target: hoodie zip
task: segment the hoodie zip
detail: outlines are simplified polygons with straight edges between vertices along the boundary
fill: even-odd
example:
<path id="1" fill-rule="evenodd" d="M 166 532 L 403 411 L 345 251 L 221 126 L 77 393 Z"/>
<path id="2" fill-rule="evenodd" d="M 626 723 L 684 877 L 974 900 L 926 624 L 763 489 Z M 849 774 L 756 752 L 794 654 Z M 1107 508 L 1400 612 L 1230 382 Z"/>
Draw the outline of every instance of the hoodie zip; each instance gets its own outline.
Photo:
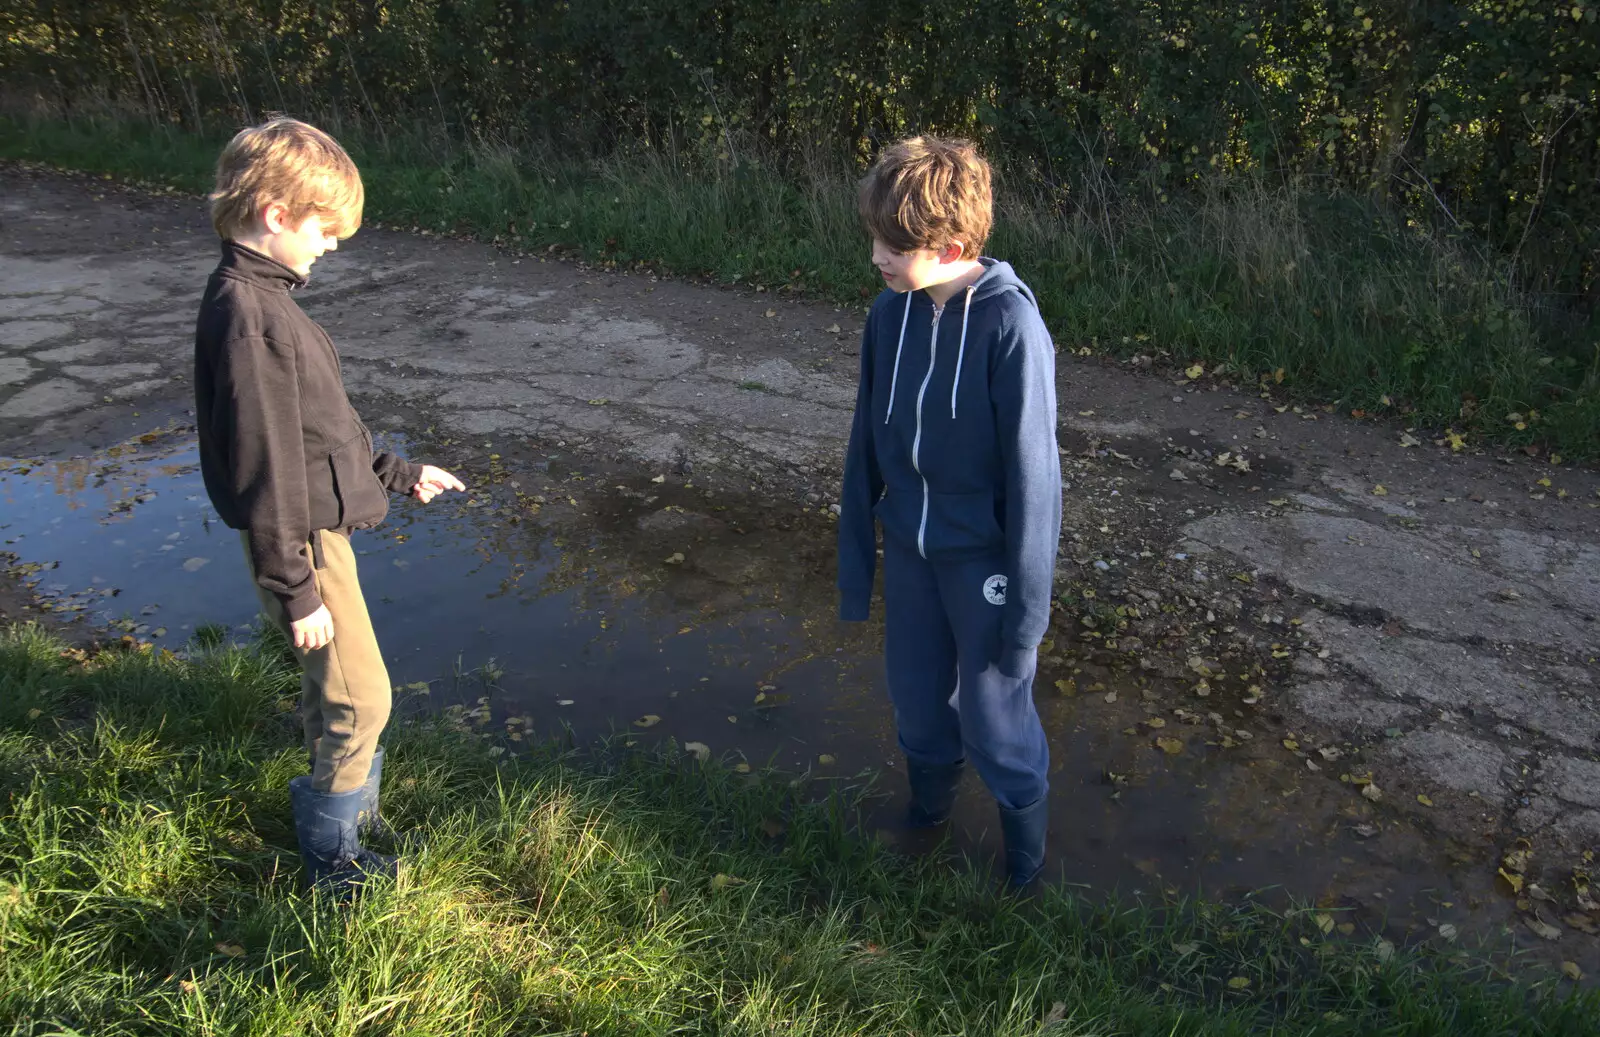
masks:
<path id="1" fill-rule="evenodd" d="M 930 336 L 930 355 L 928 368 L 918 392 L 916 407 L 916 424 L 911 457 L 912 465 L 922 482 L 923 494 L 922 510 L 917 537 L 919 555 L 926 559 L 925 536 L 930 504 L 930 489 L 925 475 L 920 468 L 919 454 L 923 425 L 923 400 L 934 371 L 937 358 L 937 334 L 944 307 L 935 305 Z"/>

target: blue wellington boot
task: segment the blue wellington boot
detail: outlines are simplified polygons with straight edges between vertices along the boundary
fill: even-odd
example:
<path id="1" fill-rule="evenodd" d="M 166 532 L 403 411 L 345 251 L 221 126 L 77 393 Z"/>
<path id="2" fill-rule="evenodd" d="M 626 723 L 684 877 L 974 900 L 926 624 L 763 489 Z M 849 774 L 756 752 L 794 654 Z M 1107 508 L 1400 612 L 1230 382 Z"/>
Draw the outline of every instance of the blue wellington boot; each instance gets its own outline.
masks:
<path id="1" fill-rule="evenodd" d="M 951 814 L 964 767 L 964 761 L 937 767 L 930 767 L 907 760 L 907 770 L 911 799 L 906 821 L 912 828 L 930 828 L 945 824 Z"/>
<path id="2" fill-rule="evenodd" d="M 342 794 L 318 793 L 312 789 L 309 776 L 299 776 L 289 781 L 293 819 L 309 886 L 330 891 L 341 897 L 347 896 L 371 877 L 396 877 L 398 862 L 396 858 L 371 851 L 362 846 L 358 829 L 362 807 L 367 791 L 364 787 Z"/>
<path id="3" fill-rule="evenodd" d="M 1043 796 L 1029 806 L 1014 810 L 1001 807 L 999 813 L 1006 851 L 1007 883 L 1014 889 L 1020 890 L 1032 884 L 1042 871 L 1045 863 L 1045 841 L 1048 819 L 1048 796 Z"/>

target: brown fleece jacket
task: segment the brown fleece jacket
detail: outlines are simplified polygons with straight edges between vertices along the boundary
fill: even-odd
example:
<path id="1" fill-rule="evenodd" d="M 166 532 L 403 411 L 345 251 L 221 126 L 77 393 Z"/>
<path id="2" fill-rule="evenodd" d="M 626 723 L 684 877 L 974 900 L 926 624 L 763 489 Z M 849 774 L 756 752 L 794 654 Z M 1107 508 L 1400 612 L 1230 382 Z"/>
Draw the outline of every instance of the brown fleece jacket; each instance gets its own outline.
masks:
<path id="1" fill-rule="evenodd" d="M 289 268 L 235 242 L 223 242 L 223 258 L 207 284 L 197 321 L 195 363 L 196 415 L 202 473 L 211 502 L 228 527 L 250 531 L 251 559 L 260 585 L 280 598 L 291 621 L 307 618 L 322 604 L 315 590 L 310 543 L 314 531 L 370 528 L 386 517 L 389 492 L 406 493 L 418 481 L 422 468 L 388 452 L 374 455 L 371 436 L 350 403 L 343 386 L 339 358 L 327 333 L 298 307 L 288 293 L 306 283 Z"/>

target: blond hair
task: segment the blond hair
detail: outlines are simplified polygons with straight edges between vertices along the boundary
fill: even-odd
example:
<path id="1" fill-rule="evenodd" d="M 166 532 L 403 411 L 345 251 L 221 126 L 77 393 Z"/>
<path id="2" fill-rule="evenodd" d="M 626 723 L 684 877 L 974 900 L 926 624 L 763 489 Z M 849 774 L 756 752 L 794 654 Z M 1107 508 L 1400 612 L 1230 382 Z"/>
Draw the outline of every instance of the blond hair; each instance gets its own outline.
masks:
<path id="1" fill-rule="evenodd" d="M 359 229 L 365 192 L 357 166 L 342 147 L 325 132 L 292 118 L 278 117 L 238 132 L 224 149 L 217 162 L 215 188 L 209 197 L 213 226 L 223 239 L 235 237 L 255 226 L 265 206 L 277 202 L 288 207 L 288 224 L 296 228 L 311 214 L 322 216 L 329 230 L 342 240 Z"/>
<path id="2" fill-rule="evenodd" d="M 872 236 L 898 252 L 944 247 L 957 240 L 964 245 L 963 258 L 977 258 L 987 241 L 993 225 L 991 169 L 972 143 L 965 140 L 918 136 L 903 140 L 885 150 L 861 182 L 858 198 L 859 213 Z"/>

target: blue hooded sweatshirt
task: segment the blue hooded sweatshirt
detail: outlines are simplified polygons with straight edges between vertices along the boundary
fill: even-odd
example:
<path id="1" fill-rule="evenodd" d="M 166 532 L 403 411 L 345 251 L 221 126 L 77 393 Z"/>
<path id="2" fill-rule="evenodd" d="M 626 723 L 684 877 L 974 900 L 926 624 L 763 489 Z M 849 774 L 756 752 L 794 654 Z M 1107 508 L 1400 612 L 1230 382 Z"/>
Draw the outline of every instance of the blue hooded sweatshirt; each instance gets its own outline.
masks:
<path id="1" fill-rule="evenodd" d="M 1002 622 L 1001 671 L 1016 677 L 1046 632 L 1060 529 L 1061 496 L 1053 345 L 1031 292 L 1006 262 L 983 258 L 983 276 L 937 311 L 925 291 L 880 294 L 864 327 L 859 389 L 843 481 L 838 549 L 842 620 L 867 619 L 876 561 L 875 516 L 886 533 L 933 563 L 1003 553 L 1008 579 Z"/>

